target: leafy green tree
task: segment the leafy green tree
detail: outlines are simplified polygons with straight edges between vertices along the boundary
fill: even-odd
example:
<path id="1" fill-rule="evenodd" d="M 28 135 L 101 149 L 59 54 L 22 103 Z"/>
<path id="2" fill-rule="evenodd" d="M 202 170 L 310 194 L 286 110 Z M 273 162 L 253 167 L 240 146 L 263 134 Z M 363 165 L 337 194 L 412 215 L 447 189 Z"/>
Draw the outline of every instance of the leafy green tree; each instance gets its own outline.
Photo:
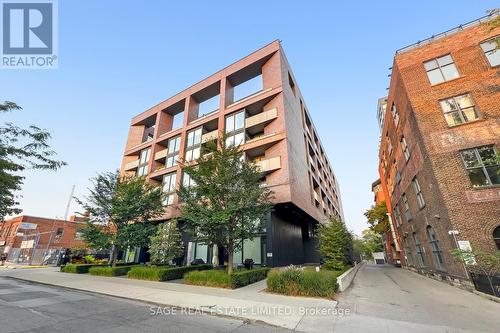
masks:
<path id="1" fill-rule="evenodd" d="M 134 177 L 128 177 L 120 178 L 118 171 L 99 174 L 92 180 L 93 187 L 89 189 L 89 194 L 84 201 L 78 200 L 88 214 L 89 218 L 87 226 L 83 231 L 83 238 L 89 245 L 99 249 L 110 248 L 112 253 L 110 263 L 115 267 L 118 249 L 124 249 L 139 246 L 143 247 L 149 245 L 149 238 L 154 232 L 154 226 L 150 223 L 165 212 L 162 204 L 164 196 L 160 188 L 148 183 L 144 178 Z"/>
<path id="2" fill-rule="evenodd" d="M 378 204 L 373 206 L 364 213 L 367 218 L 368 222 L 370 225 L 370 229 L 377 233 L 382 234 L 390 230 L 389 220 L 387 215 L 388 211 L 385 201 Z"/>
<path id="3" fill-rule="evenodd" d="M 352 236 L 343 223 L 335 219 L 331 219 L 329 224 L 320 224 L 318 227 L 319 250 L 324 260 L 323 267 L 330 270 L 342 270 L 351 262 L 351 254 L 353 250 Z"/>
<path id="4" fill-rule="evenodd" d="M 48 142 L 51 137 L 49 132 L 36 126 L 32 125 L 27 128 L 23 128 L 10 123 L 4 123 L 0 128 L 0 222 L 8 215 L 15 214 L 19 214 L 22 210 L 16 207 L 19 203 L 15 192 L 20 190 L 23 183 L 24 177 L 18 174 L 28 168 L 44 170 L 56 170 L 67 164 L 64 162 L 55 160 L 52 158 L 56 153 L 50 149 Z M 0 113 L 22 110 L 22 108 L 12 102 L 0 103 Z"/>
<path id="5" fill-rule="evenodd" d="M 156 229 L 156 234 L 150 237 L 150 244 L 149 251 L 151 258 L 151 262 L 157 264 L 168 264 L 174 259 L 183 255 L 183 247 L 180 230 L 177 227 L 177 220 L 172 220 L 172 221 L 159 224 Z"/>
<path id="6" fill-rule="evenodd" d="M 197 160 L 197 166 L 184 164 L 184 170 L 195 183 L 195 186 L 184 186 L 177 192 L 183 204 L 180 206 L 182 217 L 193 234 L 210 243 L 224 246 L 228 254 L 227 272 L 231 273 L 233 269 L 233 252 L 241 248 L 243 239 L 252 239 L 257 231 L 262 230 L 262 221 L 272 207 L 271 201 L 272 193 L 268 188 L 260 186 L 261 173 L 255 165 L 244 158 L 243 153 L 238 147 L 226 146 L 224 137 L 218 142 L 211 142 L 207 143 L 204 150 L 206 154 Z"/>
<path id="7" fill-rule="evenodd" d="M 379 252 L 383 251 L 383 245 L 382 236 L 370 229 L 367 229 L 362 231 L 362 238 L 358 239 L 355 239 L 355 247 L 359 250 L 363 257 L 368 259 L 373 258 L 373 252 Z"/>
<path id="8" fill-rule="evenodd" d="M 475 272 L 486 276 L 489 282 L 493 295 L 500 297 L 500 292 L 493 286 L 493 277 L 497 276 L 500 272 L 500 251 L 486 251 L 474 248 L 467 250 L 457 249 L 450 250 L 452 255 L 456 260 L 465 264 L 468 271 Z"/>

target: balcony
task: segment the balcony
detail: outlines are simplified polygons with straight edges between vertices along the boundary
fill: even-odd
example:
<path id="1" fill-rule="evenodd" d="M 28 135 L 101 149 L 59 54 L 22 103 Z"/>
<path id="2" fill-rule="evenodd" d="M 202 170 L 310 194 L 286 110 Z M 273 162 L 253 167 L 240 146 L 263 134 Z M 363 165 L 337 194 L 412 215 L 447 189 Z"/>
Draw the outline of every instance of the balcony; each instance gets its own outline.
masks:
<path id="1" fill-rule="evenodd" d="M 276 156 L 278 157 L 274 157 L 266 159 L 261 160 L 255 163 L 259 171 L 264 173 L 266 174 L 279 169 L 281 168 L 281 161 L 280 156 Z"/>
<path id="2" fill-rule="evenodd" d="M 155 161 L 160 160 L 166 157 L 168 150 L 166 149 L 164 149 L 160 151 L 155 153 L 154 159 Z"/>
<path id="3" fill-rule="evenodd" d="M 135 169 L 139 166 L 139 159 L 138 159 L 124 165 L 124 171 L 129 171 Z"/>
<path id="4" fill-rule="evenodd" d="M 277 108 L 273 108 L 273 109 L 259 113 L 253 116 L 249 117 L 245 119 L 245 128 L 256 133 L 263 131 L 265 126 L 273 120 L 277 118 L 278 114 L 277 112 Z"/>
<path id="5" fill-rule="evenodd" d="M 210 132 L 208 132 L 202 135 L 202 141 L 200 142 L 205 143 L 209 141 L 216 140 L 218 140 L 217 139 L 219 135 L 218 130 L 214 130 Z"/>

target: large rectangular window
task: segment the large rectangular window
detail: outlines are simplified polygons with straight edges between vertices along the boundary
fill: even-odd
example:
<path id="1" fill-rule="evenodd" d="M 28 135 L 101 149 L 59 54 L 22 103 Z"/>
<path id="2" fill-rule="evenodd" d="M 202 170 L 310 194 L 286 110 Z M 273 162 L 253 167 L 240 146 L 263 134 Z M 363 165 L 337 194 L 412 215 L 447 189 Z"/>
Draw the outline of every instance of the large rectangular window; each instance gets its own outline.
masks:
<path id="1" fill-rule="evenodd" d="M 444 262 L 443 257 L 442 251 L 439 245 L 439 242 L 435 233 L 432 227 L 428 225 L 427 230 L 427 234 L 429 242 L 433 256 L 434 262 L 438 270 L 445 270 Z"/>
<path id="2" fill-rule="evenodd" d="M 396 204 L 394 210 L 394 214 L 397 226 L 401 226 L 402 224 L 402 219 L 399 204 Z"/>
<path id="3" fill-rule="evenodd" d="M 420 185 L 417 178 L 415 177 L 412 181 L 412 182 L 416 195 L 419 206 L 421 209 L 425 206 L 425 202 Z"/>
<path id="4" fill-rule="evenodd" d="M 415 241 L 416 254 L 418 266 L 421 267 L 425 266 L 425 262 L 424 249 L 416 233 L 414 231 L 413 235 L 414 243 Z"/>
<path id="5" fill-rule="evenodd" d="M 485 147 L 480 147 L 464 150 L 460 152 L 463 162 L 468 173 L 473 187 L 480 187 L 500 184 L 500 157 L 494 146 L 483 146 Z"/>
<path id="6" fill-rule="evenodd" d="M 176 172 L 165 175 L 163 179 L 163 191 L 165 194 L 164 204 L 167 205 L 172 205 L 174 200 L 174 197 L 176 189 Z"/>
<path id="7" fill-rule="evenodd" d="M 403 241 L 404 248 L 404 252 L 406 256 L 408 266 L 414 266 L 413 257 L 408 241 L 407 236 L 404 236 Z"/>
<path id="8" fill-rule="evenodd" d="M 444 56 L 430 60 L 424 63 L 425 68 L 430 82 L 433 85 L 443 82 L 451 80 L 460 76 L 457 69 L 450 54 Z"/>
<path id="9" fill-rule="evenodd" d="M 188 173 L 184 172 L 183 171 L 182 181 L 183 187 L 187 187 L 196 186 L 196 182 L 192 179 Z"/>
<path id="10" fill-rule="evenodd" d="M 396 104 L 393 104 L 391 110 L 391 111 L 394 121 L 396 128 L 399 122 L 399 114 L 395 105 Z"/>
<path id="11" fill-rule="evenodd" d="M 200 156 L 201 145 L 202 133 L 202 129 L 201 127 L 187 133 L 187 138 L 185 158 L 186 161 L 197 160 Z"/>
<path id="12" fill-rule="evenodd" d="M 245 142 L 245 111 L 242 111 L 231 115 L 226 118 L 225 129 L 225 133 L 227 134 L 226 141 L 226 146 L 238 146 Z"/>
<path id="13" fill-rule="evenodd" d="M 139 165 L 136 174 L 136 176 L 140 177 L 145 176 L 148 174 L 148 166 L 150 157 L 151 149 L 152 148 L 145 148 L 147 149 L 143 149 L 140 153 L 139 161 Z"/>
<path id="14" fill-rule="evenodd" d="M 465 94 L 439 101 L 446 120 L 449 126 L 453 126 L 472 121 L 480 118 L 472 98 L 469 94 Z"/>
<path id="15" fill-rule="evenodd" d="M 405 211 L 405 216 L 407 221 L 410 222 L 412 219 L 412 215 L 411 213 L 409 204 L 407 196 L 404 192 L 402 195 L 402 199 Z"/>
<path id="16" fill-rule="evenodd" d="M 404 136 L 402 136 L 400 142 L 402 151 L 406 161 L 408 161 L 410 157 L 410 153 L 406 140 Z"/>
<path id="17" fill-rule="evenodd" d="M 165 163 L 166 168 L 173 167 L 171 166 L 177 165 L 179 157 L 180 144 L 181 140 L 181 136 L 177 136 L 168 140 L 168 144 L 166 160 L 166 165 Z"/>
<path id="18" fill-rule="evenodd" d="M 500 65 L 500 51 L 499 53 L 500 45 L 499 47 L 500 40 L 500 36 L 495 36 L 495 37 L 487 41 L 481 43 L 480 45 L 491 66 L 494 67 Z"/>

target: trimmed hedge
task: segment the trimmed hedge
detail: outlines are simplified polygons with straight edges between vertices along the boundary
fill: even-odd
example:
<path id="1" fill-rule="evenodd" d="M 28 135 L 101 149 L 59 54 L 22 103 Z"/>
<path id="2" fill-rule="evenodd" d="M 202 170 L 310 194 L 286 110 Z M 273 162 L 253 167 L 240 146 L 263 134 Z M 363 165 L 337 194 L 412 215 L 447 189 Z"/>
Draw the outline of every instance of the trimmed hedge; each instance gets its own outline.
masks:
<path id="1" fill-rule="evenodd" d="M 89 272 L 90 268 L 95 267 L 105 267 L 104 265 L 86 264 L 66 264 L 68 265 L 61 266 L 61 272 L 70 273 L 80 274 L 84 274 Z"/>
<path id="2" fill-rule="evenodd" d="M 144 280 L 159 281 L 165 281 L 179 279 L 183 278 L 184 274 L 191 271 L 200 270 L 207 270 L 212 268 L 212 265 L 206 264 L 202 265 L 197 265 L 177 267 L 170 268 L 154 267 L 148 267 L 142 266 L 136 267 L 132 267 L 128 273 L 128 278 Z"/>
<path id="3" fill-rule="evenodd" d="M 338 273 L 334 271 L 330 271 L 322 270 L 318 272 L 314 270 L 286 269 L 282 270 L 273 270 L 268 274 L 267 281 L 267 290 L 273 292 L 286 295 L 295 296 L 326 297 L 333 297 L 338 288 L 337 279 Z"/>
<path id="4" fill-rule="evenodd" d="M 111 266 L 102 267 L 94 266 L 89 269 L 89 273 L 92 275 L 103 276 L 119 276 L 126 275 L 130 269 L 135 266 L 123 266 L 109 267 Z"/>
<path id="5" fill-rule="evenodd" d="M 256 282 L 265 279 L 270 268 L 258 268 L 256 269 L 235 271 L 229 275 L 226 271 L 218 270 L 196 271 L 187 273 L 184 277 L 184 282 L 187 284 L 204 286 L 228 288 L 234 289 L 242 287 Z"/>

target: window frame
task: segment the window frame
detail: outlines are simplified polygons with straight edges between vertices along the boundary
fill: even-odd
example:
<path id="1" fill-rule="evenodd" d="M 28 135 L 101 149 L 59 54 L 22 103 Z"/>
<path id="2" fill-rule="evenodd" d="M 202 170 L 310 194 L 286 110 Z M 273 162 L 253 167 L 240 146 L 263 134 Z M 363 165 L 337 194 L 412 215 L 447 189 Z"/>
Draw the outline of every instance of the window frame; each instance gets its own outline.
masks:
<path id="1" fill-rule="evenodd" d="M 500 250 L 500 224 L 493 229 L 492 236 L 494 242 L 497 248 L 497 250 Z M 498 233 L 496 236 L 495 233 L 498 232 Z"/>
<path id="2" fill-rule="evenodd" d="M 423 62 L 423 65 L 430 83 L 432 87 L 433 86 L 456 79 L 461 77 L 460 73 L 450 52 L 441 56 L 435 57 L 431 59 L 429 59 Z M 445 74 L 444 76 L 443 68 L 450 65 L 453 66 L 458 76 L 454 77 L 455 78 L 446 79 Z M 429 77 L 429 72 L 435 71 L 438 70 L 440 74 L 442 81 L 433 83 L 430 76 Z M 440 64 L 439 60 L 444 58 L 446 57 L 449 56 L 451 60 L 451 62 L 443 65 Z M 432 63 L 433 61 L 436 67 L 432 68 L 433 69 L 428 69 L 426 65 Z"/>
<path id="3" fill-rule="evenodd" d="M 435 232 L 432 226 L 430 226 L 430 225 L 426 227 L 426 231 L 431 251 L 433 255 L 433 259 L 437 270 L 444 271 L 446 271 L 444 259 L 443 252 L 439 245 L 439 240 L 438 240 Z"/>
<path id="4" fill-rule="evenodd" d="M 500 168 L 500 163 L 493 164 L 491 165 L 485 166 L 484 162 L 478 150 L 484 148 L 489 148 L 493 149 L 494 156 L 497 156 L 498 152 L 495 145 L 486 145 L 484 146 L 474 147 L 466 149 L 460 151 L 460 156 L 464 166 L 466 172 L 469 177 L 473 188 L 485 188 L 500 185 L 500 183 L 493 183 L 486 167 L 495 167 Z M 476 170 L 481 169 L 482 173 L 486 180 L 487 180 L 488 184 L 484 185 L 474 186 L 470 177 L 470 170 Z M 464 157 L 463 153 L 473 151 L 477 161 L 479 162 L 479 166 L 475 166 L 469 167 Z"/>
<path id="5" fill-rule="evenodd" d="M 408 199 L 406 193 L 403 193 L 402 196 L 402 200 L 405 210 L 405 217 L 407 221 L 407 222 L 411 222 L 413 219 L 413 215 L 412 215 Z"/>
<path id="6" fill-rule="evenodd" d="M 202 138 L 203 134 L 203 127 L 198 127 L 187 132 L 186 137 L 186 142 L 185 161 L 187 162 L 195 160 L 197 160 L 201 155 Z M 199 142 L 196 142 L 197 135 L 196 134 L 199 130 Z M 190 139 L 188 135 L 193 134 L 192 143 L 190 143 Z M 198 149 L 197 157 L 195 159 L 195 151 Z"/>
<path id="7" fill-rule="evenodd" d="M 462 94 L 453 96 L 439 100 L 439 104 L 444 117 L 448 127 L 453 127 L 465 124 L 474 122 L 481 119 L 482 116 L 478 109 L 475 101 L 471 93 L 467 92 Z M 472 104 L 470 107 L 462 108 L 457 100 L 463 96 L 468 96 Z M 449 114 L 453 115 L 453 114 L 457 113 L 461 122 L 459 123 L 449 124 L 447 116 Z M 472 109 L 477 117 L 471 120 L 466 120 L 465 110 Z M 442 107 L 445 102 L 451 103 L 455 109 L 447 111 Z"/>
<path id="8" fill-rule="evenodd" d="M 163 203 L 165 206 L 169 206 L 173 205 L 176 191 L 177 183 L 177 174 L 176 172 L 172 172 L 164 175 L 162 181 L 162 191 L 165 195 L 165 197 Z M 168 185 L 166 182 L 167 177 L 169 180 Z M 169 188 L 166 190 L 167 186 Z"/>
<path id="9" fill-rule="evenodd" d="M 423 209 L 425 206 L 426 205 L 424 196 L 423 195 L 422 189 L 416 176 L 412 179 L 412 184 L 415 192 L 418 204 L 420 209 Z"/>
<path id="10" fill-rule="evenodd" d="M 406 139 L 404 135 L 403 134 L 400 140 L 401 148 L 406 161 L 407 162 L 408 162 L 411 156 L 411 155 Z"/>
<path id="11" fill-rule="evenodd" d="M 488 53 L 500 52 L 500 48 L 497 46 L 494 48 L 490 50 L 485 51 L 485 47 L 484 49 L 483 45 L 484 44 L 491 42 L 495 43 L 495 39 L 496 40 L 500 39 L 500 35 L 495 35 L 497 36 L 492 37 L 480 42 L 479 45 L 487 61 L 491 68 L 495 68 L 499 66 L 500 66 L 500 61 L 498 64 L 494 65 L 491 63 L 490 59 L 487 54 Z"/>
<path id="12" fill-rule="evenodd" d="M 224 130 L 226 135 L 226 140 L 225 142 L 226 146 L 240 146 L 246 142 L 246 130 L 245 123 L 246 115 L 246 111 L 244 108 L 243 110 L 235 112 L 225 117 L 225 123 L 224 121 L 225 126 Z M 243 113 L 243 122 L 242 127 L 236 128 L 237 121 L 237 116 Z M 234 145 L 236 136 L 241 135 L 239 134 L 243 134 L 243 139 L 238 145 Z M 228 130 L 228 120 L 233 118 L 231 130 Z M 232 139 L 232 144 L 231 142 Z"/>
<path id="13" fill-rule="evenodd" d="M 425 259 L 425 250 L 422 243 L 419 238 L 416 232 L 413 232 L 412 234 L 415 245 L 416 252 L 417 258 L 417 262 L 419 267 L 424 267 L 426 266 Z"/>
<path id="14" fill-rule="evenodd" d="M 136 176 L 140 177 L 147 176 L 149 172 L 149 162 L 151 155 L 151 147 L 147 147 L 147 148 L 142 149 L 139 154 L 139 164 L 137 168 L 136 175 Z"/>
<path id="15" fill-rule="evenodd" d="M 392 103 L 391 111 L 392 115 L 395 125 L 396 129 L 397 127 L 400 119 L 399 114 L 396 107 L 395 103 Z"/>
<path id="16" fill-rule="evenodd" d="M 181 144 L 181 135 L 178 135 L 168 139 L 167 144 L 167 153 L 165 159 L 165 167 L 168 168 L 176 166 L 178 163 Z M 174 147 L 173 145 L 174 150 L 172 153 L 170 150 L 170 143 L 175 140 Z M 169 165 L 169 160 L 172 160 L 171 165 Z"/>

